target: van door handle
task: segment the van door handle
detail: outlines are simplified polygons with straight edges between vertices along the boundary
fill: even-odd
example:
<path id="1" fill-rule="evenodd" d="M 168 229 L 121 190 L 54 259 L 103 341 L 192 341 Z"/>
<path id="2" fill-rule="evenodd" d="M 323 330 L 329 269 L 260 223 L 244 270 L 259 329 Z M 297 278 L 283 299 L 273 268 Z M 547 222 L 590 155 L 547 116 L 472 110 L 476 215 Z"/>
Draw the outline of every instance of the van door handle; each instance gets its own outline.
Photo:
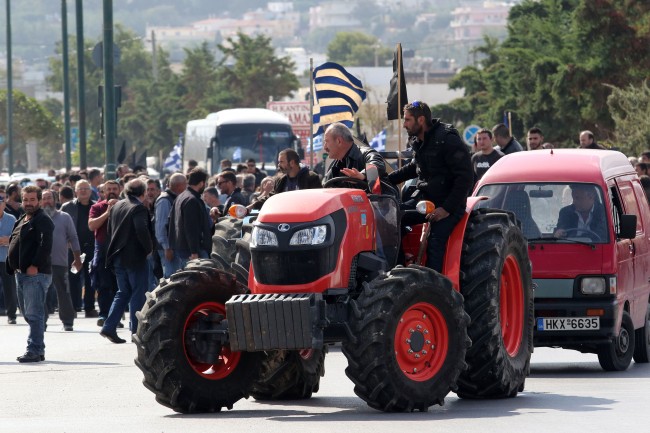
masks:
<path id="1" fill-rule="evenodd" d="M 629 248 L 631 254 L 634 254 L 635 252 L 635 247 L 633 243 L 630 243 Z"/>

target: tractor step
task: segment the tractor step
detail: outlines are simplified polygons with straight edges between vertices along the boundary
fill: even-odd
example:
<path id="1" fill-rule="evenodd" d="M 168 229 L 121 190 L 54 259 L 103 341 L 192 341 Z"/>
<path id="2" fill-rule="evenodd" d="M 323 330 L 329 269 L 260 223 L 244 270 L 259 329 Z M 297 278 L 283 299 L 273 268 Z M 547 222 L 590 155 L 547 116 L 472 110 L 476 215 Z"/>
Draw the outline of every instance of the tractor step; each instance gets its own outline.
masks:
<path id="1" fill-rule="evenodd" d="M 315 325 L 321 322 L 319 313 L 322 309 L 323 300 L 321 294 L 307 293 L 308 294 L 271 294 L 237 295 L 226 301 L 226 315 L 228 319 L 230 346 L 232 351 L 258 351 L 280 349 L 297 349 L 320 348 L 323 343 L 323 329 Z"/>

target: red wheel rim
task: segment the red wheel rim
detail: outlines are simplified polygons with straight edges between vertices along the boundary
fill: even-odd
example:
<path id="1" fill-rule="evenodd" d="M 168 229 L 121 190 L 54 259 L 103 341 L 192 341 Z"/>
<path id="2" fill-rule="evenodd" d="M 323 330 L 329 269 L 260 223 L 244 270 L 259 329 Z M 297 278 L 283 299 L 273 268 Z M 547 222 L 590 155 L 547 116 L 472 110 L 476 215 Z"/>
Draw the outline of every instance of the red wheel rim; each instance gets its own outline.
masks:
<path id="1" fill-rule="evenodd" d="M 524 316 L 524 304 L 523 287 L 521 279 L 521 273 L 516 259 L 513 255 L 509 255 L 505 259 L 501 276 L 500 293 L 500 319 L 502 335 L 505 348 L 510 357 L 516 356 L 521 346 L 523 336 Z"/>
<path id="2" fill-rule="evenodd" d="M 302 359 L 306 361 L 312 358 L 314 351 L 313 349 L 303 349 L 299 351 L 299 355 Z"/>
<path id="3" fill-rule="evenodd" d="M 399 367 L 412 381 L 425 381 L 434 377 L 440 370 L 447 356 L 449 341 L 448 328 L 445 318 L 435 306 L 427 303 L 418 303 L 409 307 L 399 318 L 395 334 L 394 347 L 396 359 Z"/>
<path id="4" fill-rule="evenodd" d="M 231 351 L 229 346 L 223 346 L 217 360 L 214 364 L 200 362 L 192 358 L 192 354 L 187 350 L 186 341 L 186 335 L 188 330 L 193 327 L 195 322 L 211 313 L 217 313 L 225 316 L 225 308 L 222 304 L 211 302 L 207 302 L 199 305 L 195 308 L 192 311 L 187 317 L 183 331 L 183 349 L 187 360 L 193 370 L 202 377 L 212 380 L 220 380 L 232 373 L 240 361 L 241 356 L 241 352 L 235 352 Z"/>

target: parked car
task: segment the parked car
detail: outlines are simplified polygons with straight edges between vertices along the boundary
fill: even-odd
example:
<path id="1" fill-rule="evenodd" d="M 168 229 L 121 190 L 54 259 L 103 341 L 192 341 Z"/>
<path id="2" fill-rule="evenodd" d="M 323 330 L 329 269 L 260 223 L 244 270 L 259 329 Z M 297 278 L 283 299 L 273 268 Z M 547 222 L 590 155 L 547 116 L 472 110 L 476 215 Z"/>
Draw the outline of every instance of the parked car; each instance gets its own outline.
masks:
<path id="1" fill-rule="evenodd" d="M 498 208 L 514 212 L 528 241 L 528 252 L 532 263 L 535 306 L 535 321 L 534 346 L 559 347 L 597 354 L 602 368 L 610 371 L 627 369 L 632 359 L 639 363 L 647 363 L 650 357 L 650 324 L 649 320 L 650 276 L 650 208 L 637 174 L 625 156 L 621 152 L 602 150 L 562 149 L 515 153 L 500 159 L 477 184 L 474 195 L 489 197 L 480 203 L 481 207 Z"/>

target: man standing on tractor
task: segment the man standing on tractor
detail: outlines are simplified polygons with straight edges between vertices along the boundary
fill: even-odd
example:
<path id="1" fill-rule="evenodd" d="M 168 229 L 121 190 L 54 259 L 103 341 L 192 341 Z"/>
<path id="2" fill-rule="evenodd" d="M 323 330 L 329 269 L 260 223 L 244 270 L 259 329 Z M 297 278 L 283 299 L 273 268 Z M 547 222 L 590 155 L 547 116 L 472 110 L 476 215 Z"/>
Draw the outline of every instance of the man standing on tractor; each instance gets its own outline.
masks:
<path id="1" fill-rule="evenodd" d="M 432 118 L 430 109 L 426 103 L 415 101 L 404 106 L 404 128 L 409 136 L 408 146 L 414 150 L 414 158 L 400 169 L 389 174 L 388 178 L 394 185 L 417 177 L 417 189 L 411 198 L 403 197 L 405 204 L 414 206 L 420 200 L 431 200 L 436 207 L 433 213 L 426 216 L 430 224 L 430 232 L 427 249 L 427 266 L 442 273 L 444 253 L 447 241 L 452 231 L 465 212 L 467 198 L 473 184 L 473 171 L 468 148 L 462 141 L 456 129 L 449 125 Z M 423 216 L 416 214 L 419 220 L 408 221 L 403 219 L 403 225 L 422 223 Z"/>
<path id="2" fill-rule="evenodd" d="M 333 178 L 346 176 L 362 180 L 367 180 L 365 172 L 367 163 L 373 165 L 377 168 L 379 179 L 386 180 L 386 165 L 382 156 L 374 149 L 369 146 L 360 146 L 355 143 L 351 132 L 348 127 L 341 123 L 333 123 L 326 130 L 324 134 L 324 149 L 328 154 L 328 158 L 335 160 L 327 170 L 323 179 L 323 183 Z"/>

